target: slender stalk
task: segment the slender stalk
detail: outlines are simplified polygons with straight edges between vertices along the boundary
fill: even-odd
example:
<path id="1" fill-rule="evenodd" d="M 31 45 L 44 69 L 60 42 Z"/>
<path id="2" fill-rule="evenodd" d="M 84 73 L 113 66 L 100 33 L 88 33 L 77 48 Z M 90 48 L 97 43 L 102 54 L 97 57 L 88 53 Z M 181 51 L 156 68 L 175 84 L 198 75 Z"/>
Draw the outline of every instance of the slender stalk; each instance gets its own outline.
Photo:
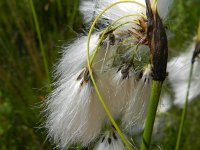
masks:
<path id="1" fill-rule="evenodd" d="M 59 15 L 63 15 L 62 5 L 61 4 L 61 0 L 60 0 L 55 1 L 57 2 L 58 12 L 59 10 Z"/>
<path id="2" fill-rule="evenodd" d="M 41 34 L 38 21 L 36 12 L 35 11 L 34 5 L 32 0 L 29 0 L 31 8 L 31 9 L 33 16 L 34 21 L 37 35 L 38 38 L 41 51 L 44 65 L 46 75 L 49 86 L 48 87 L 50 91 L 50 84 L 51 82 L 49 72 L 48 65 L 45 52 L 41 36 Z"/>
<path id="3" fill-rule="evenodd" d="M 164 82 L 160 81 L 153 80 L 152 83 L 152 90 L 151 94 L 149 107 L 147 113 L 147 118 L 145 122 L 145 128 L 144 130 L 142 144 L 140 150 L 148 150 L 150 146 L 152 131 L 153 131 L 153 127 L 154 123 L 157 110 L 157 108 L 159 101 L 160 96 L 162 87 L 162 83 Z"/>
<path id="4" fill-rule="evenodd" d="M 179 150 L 181 139 L 182 134 L 183 130 L 184 123 L 186 118 L 187 110 L 188 106 L 189 92 L 191 84 L 193 69 L 193 63 L 191 63 L 190 71 L 189 76 L 188 85 L 187 87 L 187 91 L 186 95 L 184 108 L 182 112 L 181 121 L 179 127 L 178 136 L 177 138 L 175 150 Z"/>
<path id="5" fill-rule="evenodd" d="M 77 145 L 76 149 L 79 150 L 81 150 L 81 144 L 77 144 Z"/>

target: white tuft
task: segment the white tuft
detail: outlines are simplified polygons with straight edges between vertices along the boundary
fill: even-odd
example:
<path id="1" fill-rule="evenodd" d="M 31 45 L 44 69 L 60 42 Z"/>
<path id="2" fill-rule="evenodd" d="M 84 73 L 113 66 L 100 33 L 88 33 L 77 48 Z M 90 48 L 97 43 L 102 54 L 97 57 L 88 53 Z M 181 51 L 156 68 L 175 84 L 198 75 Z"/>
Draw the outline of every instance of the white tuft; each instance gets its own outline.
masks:
<path id="1" fill-rule="evenodd" d="M 95 18 L 93 17 L 97 15 L 95 15 L 95 10 L 96 6 L 95 2 L 91 0 L 82 0 L 79 8 L 80 11 L 83 15 L 83 19 L 85 23 L 87 23 L 91 21 L 93 21 L 91 20 Z"/>
<path id="2" fill-rule="evenodd" d="M 87 37 L 82 37 L 77 40 L 70 46 L 64 48 L 64 54 L 57 68 L 56 76 L 58 80 L 55 84 L 55 89 L 48 97 L 46 102 L 47 107 L 45 111 L 47 118 L 45 126 L 48 131 L 48 138 L 54 141 L 57 146 L 63 149 L 70 145 L 78 142 L 83 146 L 87 146 L 91 142 L 95 140 L 99 135 L 103 126 L 105 126 L 108 122 L 108 118 L 99 100 L 87 73 L 88 69 L 84 66 L 87 66 L 86 54 L 87 44 Z M 111 94 L 114 93 L 113 88 L 109 79 L 110 72 L 101 72 L 100 70 L 103 58 L 105 57 L 105 50 L 100 47 L 97 56 L 94 60 L 93 71 L 94 77 L 96 82 L 108 108 L 115 117 L 117 117 L 119 113 L 118 110 L 120 109 L 121 105 L 111 97 Z M 98 34 L 91 36 L 90 53 L 92 55 L 96 46 L 99 35 Z"/>
<path id="3" fill-rule="evenodd" d="M 175 96 L 175 99 L 174 104 L 180 106 L 182 108 L 185 102 L 187 87 L 188 83 L 189 75 L 190 68 L 192 55 L 194 50 L 194 45 L 193 43 L 191 47 L 190 45 L 189 51 L 185 53 L 183 53 L 179 56 L 174 58 L 169 62 L 168 67 L 169 76 L 169 80 L 172 85 Z M 192 100 L 200 94 L 200 71 L 200 60 L 197 60 L 194 64 L 192 80 L 190 89 L 189 100 L 190 101 Z"/>
<path id="4" fill-rule="evenodd" d="M 105 12 L 102 17 L 104 19 L 111 21 L 117 20 L 117 19 L 126 15 L 135 14 L 145 14 L 145 8 L 137 4 L 133 3 L 121 3 L 114 6 Z M 100 13 L 107 7 L 114 3 L 120 1 L 118 0 L 94 0 L 92 4 L 92 1 L 82 1 L 81 3 L 80 10 L 85 18 L 89 18 L 87 20 L 90 18 L 94 18 Z M 132 17 L 128 17 L 118 22 L 119 23 L 136 20 L 140 17 L 136 16 L 130 16 Z M 144 0 L 135 0 L 138 2 L 144 5 Z M 129 25 L 128 25 L 129 27 L 131 26 Z M 104 21 L 105 23 L 105 20 Z"/>
<path id="5" fill-rule="evenodd" d="M 71 76 L 71 75 L 80 70 L 84 67 L 86 66 L 87 58 L 86 60 L 87 44 L 88 36 L 83 36 L 81 37 L 80 37 L 68 46 L 63 46 L 62 49 L 62 55 L 63 55 L 57 67 L 56 68 L 55 76 L 60 78 L 61 83 L 65 82 L 62 80 L 68 80 Z M 90 45 L 90 54 L 92 54 L 97 44 L 97 42 L 99 38 L 99 34 L 98 33 L 91 36 Z"/>
<path id="6" fill-rule="evenodd" d="M 106 11 L 103 15 L 103 18 L 107 19 L 111 21 L 117 20 L 117 19 L 126 15 L 133 14 L 141 14 L 146 15 L 146 7 L 145 0 L 134 0 L 137 2 L 145 6 L 145 7 L 143 7 L 140 5 L 133 3 L 120 3 Z M 82 1 L 80 6 L 80 10 L 82 13 L 85 19 L 84 19 L 86 22 L 92 18 L 94 18 L 100 13 L 107 7 L 116 2 L 121 1 L 119 0 L 88 0 L 86 1 Z M 158 0 L 157 6 L 158 10 L 159 13 L 162 19 L 164 19 L 168 16 L 173 0 Z M 135 17 L 131 16 L 133 17 L 128 17 L 122 21 L 118 22 L 121 23 L 127 21 L 131 21 L 136 20 L 140 17 Z M 152 4 L 153 2 L 155 0 L 152 0 Z"/>
<path id="7" fill-rule="evenodd" d="M 98 136 L 101 130 L 103 122 L 106 116 L 94 89 L 88 76 L 88 80 L 85 66 L 87 65 L 86 60 L 87 40 L 87 36 L 75 40 L 73 44 L 67 47 L 63 47 L 63 56 L 61 60 L 56 69 L 56 77 L 58 80 L 55 84 L 55 90 L 47 97 L 46 103 L 47 107 L 45 111 L 47 118 L 45 126 L 48 131 L 48 138 L 52 140 L 61 148 L 65 148 L 74 143 L 79 142 L 84 146 L 88 144 Z M 96 34 L 91 37 L 90 54 L 92 54 L 96 45 L 99 36 L 100 35 Z M 103 89 L 104 84 L 101 84 L 101 80 L 96 75 L 95 77 L 98 84 L 100 84 L 100 89 Z M 107 91 L 101 91 L 107 94 Z"/>

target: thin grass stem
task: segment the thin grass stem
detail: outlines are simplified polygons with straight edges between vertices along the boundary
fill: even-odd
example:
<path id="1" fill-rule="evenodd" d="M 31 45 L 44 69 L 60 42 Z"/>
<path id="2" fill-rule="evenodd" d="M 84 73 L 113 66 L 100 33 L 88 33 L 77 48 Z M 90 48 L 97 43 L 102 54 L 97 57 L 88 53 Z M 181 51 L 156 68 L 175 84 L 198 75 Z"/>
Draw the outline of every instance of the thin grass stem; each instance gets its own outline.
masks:
<path id="1" fill-rule="evenodd" d="M 38 38 L 41 51 L 44 65 L 46 76 L 48 83 L 49 84 L 48 87 L 49 91 L 51 89 L 50 87 L 51 81 L 49 72 L 48 63 L 46 58 L 46 54 L 44 48 L 41 36 L 41 34 L 38 21 L 36 11 L 35 13 L 35 8 L 32 0 L 29 0 L 30 6 L 31 6 L 31 10 L 32 12 L 35 25 L 37 36 Z"/>
<path id="2" fill-rule="evenodd" d="M 188 82 L 187 91 L 186 95 L 184 108 L 182 112 L 181 121 L 179 127 L 177 139 L 176 144 L 175 150 L 179 150 L 181 139 L 182 134 L 183 130 L 184 123 L 186 119 L 186 117 L 188 106 L 189 93 L 192 79 L 193 68 L 194 64 L 192 62 L 191 64 L 189 76 Z"/>
<path id="3" fill-rule="evenodd" d="M 64 14 L 63 13 L 61 2 L 61 0 L 57 0 L 57 2 L 56 0 L 58 9 L 60 15 Z"/>

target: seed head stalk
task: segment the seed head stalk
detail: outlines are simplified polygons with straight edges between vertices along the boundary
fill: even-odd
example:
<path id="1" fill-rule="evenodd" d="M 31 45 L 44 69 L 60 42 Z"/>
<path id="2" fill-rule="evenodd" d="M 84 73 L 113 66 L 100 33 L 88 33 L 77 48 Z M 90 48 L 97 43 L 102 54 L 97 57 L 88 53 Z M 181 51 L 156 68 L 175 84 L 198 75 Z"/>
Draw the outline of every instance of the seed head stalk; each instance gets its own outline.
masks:
<path id="1" fill-rule="evenodd" d="M 141 147 L 141 150 L 148 150 L 150 146 L 152 131 L 153 131 L 153 127 L 154 123 L 157 110 L 157 108 L 159 101 L 161 91 L 162 87 L 162 83 L 164 82 L 160 81 L 157 81 L 153 80 L 152 83 L 152 91 L 151 95 L 150 100 L 149 108 L 147 112 L 147 118 L 145 122 L 145 129 L 143 135 L 143 139 Z"/>
<path id="2" fill-rule="evenodd" d="M 49 72 L 48 63 L 46 58 L 46 54 L 44 48 L 41 36 L 41 34 L 38 21 L 36 11 L 35 13 L 35 8 L 32 0 L 29 0 L 29 1 L 31 8 L 32 13 L 35 25 L 37 35 L 39 42 L 40 48 L 42 55 L 44 65 L 46 77 L 49 85 L 48 84 L 48 88 L 49 92 L 51 88 L 50 87 L 51 81 Z"/>
<path id="3" fill-rule="evenodd" d="M 190 69 L 189 78 L 188 83 L 186 96 L 185 101 L 184 108 L 182 112 L 181 121 L 179 126 L 178 135 L 177 139 L 176 144 L 175 150 L 179 150 L 181 139 L 182 134 L 183 130 L 183 128 L 186 117 L 188 106 L 189 92 L 191 84 L 193 69 L 193 64 L 192 62 Z"/>
<path id="4" fill-rule="evenodd" d="M 147 34 L 148 44 L 150 49 L 151 55 L 152 76 L 153 79 L 152 84 L 152 89 L 151 94 L 150 101 L 147 112 L 147 117 L 145 121 L 145 126 L 143 136 L 142 144 L 140 150 L 148 150 L 150 147 L 152 133 L 156 114 L 161 92 L 163 81 L 164 81 L 166 77 L 166 73 L 168 54 L 168 43 L 166 34 L 164 26 L 160 17 L 157 10 L 156 4 L 151 5 L 151 1 L 150 0 L 146 0 L 147 16 Z"/>
<path id="5" fill-rule="evenodd" d="M 176 144 L 175 150 L 179 150 L 180 145 L 181 141 L 181 138 L 183 130 L 184 122 L 185 122 L 187 113 L 188 107 L 189 94 L 192 80 L 193 70 L 195 61 L 198 56 L 199 56 L 200 52 L 200 22 L 199 20 L 199 24 L 197 32 L 197 39 L 195 47 L 191 61 L 190 71 L 189 74 L 188 83 L 187 90 L 186 94 L 185 103 L 182 113 L 181 120 L 179 127 L 177 139 Z"/>

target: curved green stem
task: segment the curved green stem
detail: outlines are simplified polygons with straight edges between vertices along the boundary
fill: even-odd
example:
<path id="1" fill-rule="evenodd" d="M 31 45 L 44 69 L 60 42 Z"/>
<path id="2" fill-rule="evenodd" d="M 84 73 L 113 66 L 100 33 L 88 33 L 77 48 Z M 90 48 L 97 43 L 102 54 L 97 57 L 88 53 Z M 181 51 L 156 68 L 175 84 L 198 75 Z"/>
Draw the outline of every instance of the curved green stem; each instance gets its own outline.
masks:
<path id="1" fill-rule="evenodd" d="M 105 102 L 102 97 L 96 83 L 93 75 L 91 65 L 90 67 L 89 58 L 88 60 L 88 68 L 90 75 L 91 80 L 93 84 L 94 88 L 101 103 L 105 111 L 113 125 L 116 129 L 122 140 L 128 149 L 128 150 L 132 150 L 132 148 L 130 144 L 126 138 L 123 134 L 122 132 L 115 121 L 110 112 L 108 108 L 105 103 Z"/>
<path id="2" fill-rule="evenodd" d="M 103 10 L 95 19 L 90 28 L 88 35 L 88 44 L 87 42 L 88 46 L 88 50 L 89 48 L 90 40 L 92 32 L 93 31 L 96 24 L 100 17 L 108 10 L 116 5 L 120 4 L 121 3 L 133 3 L 145 8 L 146 6 L 136 1 L 132 0 L 123 0 L 116 2 L 110 5 Z"/>
<path id="3" fill-rule="evenodd" d="M 109 29 L 116 23 L 121 20 L 127 17 L 134 16 L 143 16 L 140 14 L 128 14 L 130 15 L 126 15 L 124 16 L 119 18 L 111 23 L 103 32 L 94 51 L 94 52 L 91 57 L 90 59 L 90 63 L 91 65 L 97 53 L 99 47 L 104 38 L 105 34 L 110 31 Z M 122 26 L 129 23 L 138 23 L 135 21 L 128 21 L 123 23 L 122 23 L 118 25 L 111 29 L 113 31 Z"/>
<path id="4" fill-rule="evenodd" d="M 150 103 L 148 108 L 146 121 L 145 122 L 145 126 L 143 136 L 142 144 L 140 150 L 149 150 L 153 128 L 154 123 L 157 110 L 157 108 L 159 101 L 160 96 L 162 87 L 162 83 L 164 82 L 160 81 L 157 81 L 153 80 L 152 83 L 152 90 L 150 99 Z"/>
<path id="5" fill-rule="evenodd" d="M 177 138 L 175 150 L 179 150 L 181 140 L 181 136 L 183 131 L 183 128 L 186 117 L 188 105 L 189 93 L 190 88 L 191 84 L 193 69 L 193 65 L 195 64 L 191 63 L 190 71 L 189 76 L 188 84 L 187 89 L 187 93 L 186 95 L 184 108 L 182 112 L 181 120 L 178 133 L 178 137 Z"/>
<path id="6" fill-rule="evenodd" d="M 120 1 L 112 4 L 103 10 L 95 19 L 91 27 L 88 35 L 87 50 L 87 63 L 90 76 L 92 82 L 99 99 L 104 109 L 110 120 L 120 136 L 122 140 L 126 146 L 129 150 L 132 150 L 132 147 L 126 138 L 123 134 L 122 132 L 115 121 L 106 105 L 100 93 L 97 85 L 94 78 L 90 62 L 90 54 L 89 50 L 90 46 L 90 40 L 92 32 L 97 21 L 107 10 L 116 5 L 122 3 L 134 3 L 139 5 L 143 7 L 145 7 L 145 6 L 135 1 L 125 0 L 124 1 Z"/>

